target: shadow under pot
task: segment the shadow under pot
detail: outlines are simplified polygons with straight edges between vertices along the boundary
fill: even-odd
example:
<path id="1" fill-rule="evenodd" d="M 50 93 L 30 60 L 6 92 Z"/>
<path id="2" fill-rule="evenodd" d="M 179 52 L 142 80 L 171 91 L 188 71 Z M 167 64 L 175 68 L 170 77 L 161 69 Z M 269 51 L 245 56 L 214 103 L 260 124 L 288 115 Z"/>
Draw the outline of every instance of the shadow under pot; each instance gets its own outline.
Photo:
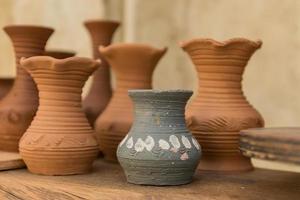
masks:
<path id="1" fill-rule="evenodd" d="M 242 76 L 248 61 L 255 51 L 261 47 L 262 41 L 252 41 L 241 38 L 235 38 L 224 42 L 220 42 L 210 39 L 196 39 L 185 42 L 182 45 L 183 50 L 186 51 L 195 65 L 199 81 L 198 88 L 198 92 L 195 97 L 187 107 L 186 114 L 186 122 L 189 129 L 193 134 L 201 145 L 203 150 L 203 155 L 199 167 L 200 170 L 226 173 L 233 172 L 247 171 L 253 169 L 250 159 L 243 156 L 239 150 L 239 134 L 240 130 L 257 127 L 261 127 L 265 124 L 262 116 L 250 105 L 243 93 L 242 88 Z"/>
<path id="2" fill-rule="evenodd" d="M 108 105 L 103 113 L 98 118 L 95 124 L 96 133 L 100 147 L 100 149 L 103 153 L 106 160 L 117 162 L 116 151 L 118 145 L 129 131 L 133 121 L 133 105 L 128 95 L 128 90 L 133 89 L 152 89 L 152 75 L 155 67 L 166 51 L 166 48 L 158 49 L 147 45 L 139 44 L 135 44 L 114 44 L 107 47 L 100 47 L 100 52 L 110 65 L 116 77 L 116 87 L 113 93 L 113 95 Z"/>
<path id="3" fill-rule="evenodd" d="M 82 109 L 81 102 L 81 98 L 82 88 L 85 82 L 92 73 L 99 66 L 99 62 L 88 58 L 72 57 L 64 59 L 57 59 L 46 56 L 38 56 L 21 60 L 21 64 L 30 74 L 33 78 L 37 86 L 39 94 L 39 106 L 35 117 L 28 129 L 21 139 L 20 144 L 20 153 L 30 172 L 39 174 L 50 175 L 62 175 L 87 173 L 91 170 L 93 161 L 95 160 L 98 153 L 98 145 L 92 129 Z"/>
<path id="4" fill-rule="evenodd" d="M 129 95 L 134 103 L 135 113 L 135 118 L 132 126 L 128 134 L 119 145 L 117 153 L 118 159 L 125 172 L 126 176 L 128 182 L 136 184 L 151 185 L 179 185 L 191 182 L 199 161 L 201 154 L 201 148 L 197 141 L 188 130 L 185 123 L 184 115 L 186 103 L 192 94 L 192 91 L 180 90 L 168 90 L 164 91 L 156 90 L 130 90 Z"/>

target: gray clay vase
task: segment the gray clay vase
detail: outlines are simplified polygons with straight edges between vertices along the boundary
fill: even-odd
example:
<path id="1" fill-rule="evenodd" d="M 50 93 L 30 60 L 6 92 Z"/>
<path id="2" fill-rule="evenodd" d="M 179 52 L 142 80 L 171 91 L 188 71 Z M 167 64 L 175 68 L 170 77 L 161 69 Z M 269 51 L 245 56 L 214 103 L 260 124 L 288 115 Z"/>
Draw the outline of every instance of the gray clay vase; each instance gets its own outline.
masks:
<path id="1" fill-rule="evenodd" d="M 126 176 L 128 182 L 136 184 L 149 185 L 179 185 L 191 182 L 201 155 L 201 146 L 187 129 L 185 122 L 184 115 L 186 103 L 192 94 L 192 91 L 180 90 L 169 90 L 165 91 L 155 90 L 129 90 L 129 95 L 134 103 L 135 115 L 133 124 L 128 134 L 121 142 L 118 147 L 117 156 L 120 163 L 125 172 Z"/>

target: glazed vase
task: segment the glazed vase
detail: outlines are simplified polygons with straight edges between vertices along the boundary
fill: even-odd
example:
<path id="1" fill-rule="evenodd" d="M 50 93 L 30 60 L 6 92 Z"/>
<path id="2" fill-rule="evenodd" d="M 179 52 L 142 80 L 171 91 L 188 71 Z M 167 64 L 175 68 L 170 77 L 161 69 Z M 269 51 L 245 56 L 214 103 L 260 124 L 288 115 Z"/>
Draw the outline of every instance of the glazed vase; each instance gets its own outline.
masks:
<path id="1" fill-rule="evenodd" d="M 30 74 L 33 78 L 37 86 L 39 93 L 39 105 L 38 110 L 31 124 L 21 139 L 19 147 L 20 153 L 30 172 L 38 174 L 49 175 L 59 175 L 80 174 L 89 172 L 98 153 L 98 144 L 93 133 L 93 131 L 82 109 L 81 102 L 81 98 L 82 88 L 85 82 L 99 65 L 99 62 L 93 60 L 88 58 L 72 57 L 64 59 L 57 59 L 46 56 L 38 56 L 25 59 L 21 59 L 21 64 Z"/>
<path id="2" fill-rule="evenodd" d="M 36 85 L 28 73 L 20 66 L 19 61 L 21 57 L 29 57 L 44 54 L 44 48 L 48 39 L 53 32 L 53 29 L 44 27 L 32 26 L 24 26 L 14 25 L 12 26 L 6 26 L 4 30 L 10 38 L 13 44 L 15 53 L 16 67 L 17 74 L 13 85 L 9 93 L 0 101 L 0 112 L 1 116 L 0 125 L 0 150 L 9 151 L 18 151 L 18 146 L 19 140 L 30 124 L 36 112 L 38 105 L 38 95 Z"/>
<path id="3" fill-rule="evenodd" d="M 188 128 L 194 135 L 202 147 L 203 153 L 202 159 L 199 165 L 199 170 L 219 172 L 223 173 L 230 172 L 238 172 L 251 170 L 253 168 L 250 159 L 242 156 L 238 147 L 239 135 L 239 131 L 245 129 L 264 126 L 264 121 L 262 117 L 249 103 L 243 93 L 242 88 L 242 76 L 248 61 L 254 52 L 261 47 L 262 41 L 252 41 L 241 38 L 236 38 L 224 42 L 220 42 L 210 39 L 196 39 L 182 43 L 182 48 L 190 57 L 196 68 L 199 82 L 198 87 L 198 92 L 195 97 L 188 106 L 186 112 L 186 120 Z"/>
<path id="4" fill-rule="evenodd" d="M 129 94 L 134 104 L 134 121 L 129 132 L 119 145 L 117 152 L 118 159 L 125 173 L 128 182 L 136 184 L 149 185 L 177 185 L 186 184 L 192 181 L 193 176 L 198 164 L 201 154 L 201 148 L 197 141 L 187 129 L 184 115 L 186 102 L 192 94 L 192 91 L 180 90 L 168 90 L 164 91 L 156 90 L 129 90 Z"/>
<path id="5" fill-rule="evenodd" d="M 4 98 L 8 93 L 12 87 L 13 86 L 14 78 L 0 78 L 0 100 Z"/>
<path id="6" fill-rule="evenodd" d="M 117 162 L 116 151 L 118 145 L 129 131 L 133 121 L 133 105 L 128 95 L 128 90 L 133 89 L 152 89 L 152 74 L 157 63 L 166 51 L 166 48 L 161 49 L 157 49 L 147 45 L 139 44 L 114 44 L 107 47 L 100 47 L 100 52 L 110 65 L 116 77 L 116 87 L 112 97 L 108 105 L 104 111 L 96 121 L 95 126 L 96 133 L 100 149 L 103 153 L 106 160 Z"/>
<path id="7" fill-rule="evenodd" d="M 119 26 L 118 22 L 102 20 L 92 20 L 84 22 L 84 24 L 88 31 L 90 35 L 92 43 L 93 51 L 93 59 L 101 59 L 101 67 L 94 72 L 92 82 L 89 91 L 83 101 L 83 108 L 90 123 L 93 128 L 94 124 L 97 118 L 103 111 L 107 105 L 112 95 L 111 83 L 110 76 L 110 69 L 109 65 L 101 55 L 98 49 L 100 45 L 102 46 L 106 46 L 110 44 L 114 33 Z"/>
<path id="8" fill-rule="evenodd" d="M 58 59 L 62 59 L 71 57 L 75 56 L 75 52 L 68 51 L 54 50 L 46 50 L 44 54 L 44 56 L 48 56 Z"/>

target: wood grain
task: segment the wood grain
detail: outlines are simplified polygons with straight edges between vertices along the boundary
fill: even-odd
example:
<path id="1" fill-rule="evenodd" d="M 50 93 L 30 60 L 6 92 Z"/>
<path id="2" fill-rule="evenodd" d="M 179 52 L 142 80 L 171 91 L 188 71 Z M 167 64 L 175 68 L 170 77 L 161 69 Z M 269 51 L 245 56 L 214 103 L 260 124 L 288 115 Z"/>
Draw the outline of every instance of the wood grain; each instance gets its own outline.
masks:
<path id="1" fill-rule="evenodd" d="M 182 199 L 186 200 L 193 199 L 212 199 L 216 200 L 220 199 L 224 200 L 229 199 L 261 199 L 262 196 L 265 199 L 297 199 L 300 194 L 300 174 L 294 173 L 257 169 L 252 172 L 236 175 L 223 175 L 204 173 L 198 173 L 195 177 L 194 182 L 188 185 L 169 187 L 140 186 L 127 183 L 124 175 L 119 165 L 107 163 L 99 159 L 94 166 L 94 170 L 91 174 L 70 176 L 42 176 L 30 174 L 27 170 L 23 169 L 11 171 L 5 171 L 0 173 L 0 199 L 6 200 L 7 199 L 37 200 L 41 199 L 46 200 L 78 200 L 86 199 L 90 200 L 127 199 L 133 200 L 138 199 L 165 200 Z"/>
<path id="2" fill-rule="evenodd" d="M 292 163 L 300 165 L 300 128 L 293 127 L 295 128 L 262 128 L 252 129 L 241 131 L 240 146 L 241 151 L 245 156 L 252 157 L 269 160 L 283 161 L 285 162 Z"/>
<path id="3" fill-rule="evenodd" d="M 25 165 L 19 154 L 20 153 L 10 152 L 0 151 L 0 171 L 5 170 L 20 168 L 24 168 L 25 166 Z"/>

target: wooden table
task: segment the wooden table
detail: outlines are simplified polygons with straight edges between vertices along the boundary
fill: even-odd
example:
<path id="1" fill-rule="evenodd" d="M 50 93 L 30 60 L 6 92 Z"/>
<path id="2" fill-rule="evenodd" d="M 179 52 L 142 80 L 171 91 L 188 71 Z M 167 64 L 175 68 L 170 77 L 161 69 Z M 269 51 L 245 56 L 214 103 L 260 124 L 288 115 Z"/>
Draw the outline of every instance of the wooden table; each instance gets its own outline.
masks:
<path id="1" fill-rule="evenodd" d="M 19 199 L 33 200 L 37 199 L 46 200 L 58 200 L 97 199 L 101 200 L 112 199 L 132 200 L 139 199 L 144 199 L 148 200 L 152 199 L 167 200 L 178 199 L 182 200 L 195 199 L 220 199 L 224 200 L 229 199 L 282 199 L 287 200 L 300 199 L 300 173 L 295 173 L 258 169 L 252 172 L 235 175 L 228 175 L 206 174 L 197 173 L 194 182 L 188 185 L 181 186 L 165 187 L 141 186 L 127 183 L 120 166 L 99 160 L 95 164 L 93 172 L 86 175 L 64 176 L 43 176 L 30 174 L 26 169 L 22 169 L 0 172 L 0 200 L 8 199 L 12 200 Z"/>

